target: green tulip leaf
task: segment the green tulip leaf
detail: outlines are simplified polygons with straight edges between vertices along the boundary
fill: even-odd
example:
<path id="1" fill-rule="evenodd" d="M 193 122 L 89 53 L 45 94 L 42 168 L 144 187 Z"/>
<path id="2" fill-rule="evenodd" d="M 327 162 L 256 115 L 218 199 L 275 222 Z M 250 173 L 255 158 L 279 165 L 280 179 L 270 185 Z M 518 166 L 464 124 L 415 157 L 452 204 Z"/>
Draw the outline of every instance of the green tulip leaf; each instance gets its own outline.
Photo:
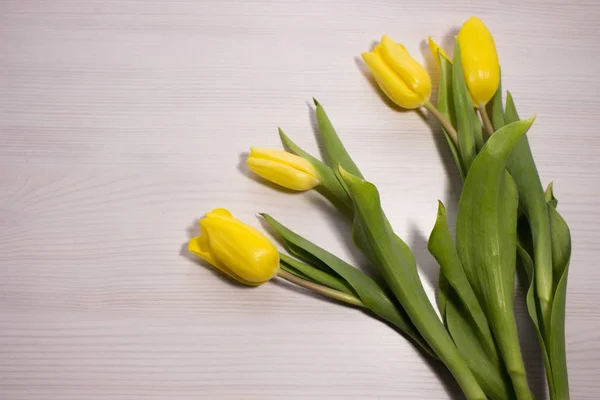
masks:
<path id="1" fill-rule="evenodd" d="M 546 330 L 549 321 L 550 305 L 553 289 L 551 236 L 548 212 L 548 205 L 527 137 L 523 136 L 513 150 L 507 162 L 506 167 L 508 171 L 513 177 L 518 189 L 520 206 L 528 220 L 533 246 L 532 258 L 534 262 L 536 293 L 541 309 L 540 318 Z M 506 105 L 505 118 L 507 122 L 519 120 L 519 118 L 512 95 L 508 91 Z"/>
<path id="2" fill-rule="evenodd" d="M 440 68 L 440 82 L 438 91 L 437 110 L 451 122 L 452 126 L 456 128 L 456 119 L 452 87 L 452 64 L 446 57 L 442 56 L 438 49 L 438 56 Z"/>
<path id="3" fill-rule="evenodd" d="M 424 350 L 435 358 L 435 355 L 416 329 L 402 308 L 392 301 L 384 289 L 366 274 L 342 260 L 292 231 L 267 214 L 261 214 L 270 226 L 281 236 L 288 251 L 309 264 L 335 274 L 349 285 L 360 300 L 376 315 L 394 325 L 415 342 Z M 305 275 L 308 275 L 304 270 Z"/>
<path id="4" fill-rule="evenodd" d="M 508 124 L 514 122 L 519 121 L 519 117 L 512 95 L 508 90 L 507 92 L 506 107 L 504 115 L 505 117 L 505 124 Z"/>
<path id="5" fill-rule="evenodd" d="M 445 324 L 456 345 L 474 374 L 477 380 L 490 398 L 502 400 L 511 397 L 511 384 L 504 379 L 503 367 L 499 359 L 496 347 L 485 314 L 478 301 L 465 274 L 448 226 L 445 208 L 439 201 L 438 215 L 428 243 L 428 249 L 440 265 L 440 298 L 444 299 L 444 309 Z"/>
<path id="6" fill-rule="evenodd" d="M 335 168 L 339 165 L 357 176 L 362 177 L 362 175 L 358 168 L 348 153 L 330 121 L 323 107 L 317 100 L 313 98 L 316 108 L 317 121 L 322 135 L 325 153 L 325 159 L 331 168 Z"/>
<path id="7" fill-rule="evenodd" d="M 506 162 L 516 144 L 532 125 L 534 118 L 525 121 L 518 121 L 505 126 L 491 136 L 475 159 L 467 176 L 459 202 L 457 220 L 457 247 L 459 256 L 469 281 L 487 315 L 497 344 L 519 398 L 532 398 L 528 387 L 518 338 L 513 306 L 516 259 L 517 224 L 517 193 L 513 178 L 505 171 Z"/>
<path id="8" fill-rule="evenodd" d="M 520 199 L 527 221 L 520 230 L 520 240 L 528 249 L 520 248 L 519 253 L 521 261 L 528 273 L 530 284 L 527 296 L 527 306 L 529 314 L 535 325 L 539 335 L 551 399 L 560 400 L 569 398 L 569 389 L 566 359 L 565 336 L 565 311 L 567 278 L 571 249 L 571 241 L 568 227 L 556 209 L 558 202 L 554 195 L 551 182 L 544 193 L 528 142 L 525 136 L 516 147 L 506 166 L 512 173 L 519 190 Z M 513 96 L 508 91 L 505 115 L 507 122 L 519 120 Z M 542 306 L 539 295 L 540 286 L 551 303 L 545 307 Z"/>
<path id="9" fill-rule="evenodd" d="M 556 394 L 556 399 L 569 399 L 569 388 L 566 355 L 565 332 L 565 319 L 566 297 L 568 270 L 571 256 L 571 238 L 568 226 L 564 220 L 556 210 L 552 207 L 548 207 L 548 211 L 550 218 L 550 222 L 552 241 L 552 248 L 553 270 L 556 282 L 558 282 L 555 290 L 552 304 L 549 335 L 548 342 L 548 347 L 552 368 L 554 387 Z"/>
<path id="10" fill-rule="evenodd" d="M 447 279 L 440 268 L 438 279 L 438 308 L 445 326 L 446 324 L 446 307 L 447 301 L 446 294 L 451 288 L 450 284 Z"/>
<path id="11" fill-rule="evenodd" d="M 392 292 L 402 306 L 417 329 L 426 341 L 454 375 L 468 398 L 484 398 L 483 392 L 472 372 L 466 365 L 462 357 L 435 311 L 424 290 L 418 274 L 414 256 L 408 247 L 393 231 L 382 209 L 377 189 L 373 184 L 351 174 L 340 167 L 339 174 L 344 181 L 354 205 L 355 225 L 363 229 L 361 235 L 366 242 L 374 261 L 381 272 Z"/>
<path id="12" fill-rule="evenodd" d="M 437 109 L 443 116 L 451 122 L 452 126 L 456 128 L 456 120 L 452 88 L 452 63 L 438 51 L 438 56 L 440 64 L 440 81 L 437 100 Z M 446 130 L 442 128 L 443 132 L 455 162 L 463 180 L 466 176 L 461 163 L 458 148 Z"/>
<path id="13" fill-rule="evenodd" d="M 535 326 L 539 341 L 544 362 L 550 395 L 551 399 L 556 399 L 555 395 L 554 382 L 551 367 L 549 355 L 542 332 L 542 328 L 539 321 L 538 314 L 538 304 L 535 296 L 534 275 L 534 264 L 528 251 L 519 244 L 517 248 L 519 263 L 525 272 L 528 279 L 528 288 L 526 296 L 526 304 L 529 315 Z"/>
<path id="14" fill-rule="evenodd" d="M 280 253 L 280 257 L 281 267 L 287 271 L 296 275 L 320 284 L 342 292 L 356 296 L 356 294 L 350 285 L 344 280 L 338 276 L 335 276 L 320 269 L 288 256 L 284 254 Z"/>
<path id="15" fill-rule="evenodd" d="M 491 354 L 482 341 L 480 334 L 474 325 L 470 314 L 453 287 L 447 286 L 444 295 L 446 299 L 446 326 L 459 351 L 488 397 L 495 400 L 502 400 L 514 398 L 514 394 L 511 383 L 506 374 L 496 352 Z"/>
<path id="16" fill-rule="evenodd" d="M 462 304 L 462 308 L 469 314 L 478 336 L 484 345 L 486 350 L 491 357 L 496 355 L 496 349 L 486 316 L 473 290 L 465 273 L 452 238 L 448 225 L 445 208 L 443 204 L 439 201 L 438 213 L 435 225 L 431 233 L 428 243 L 428 248 L 430 252 L 440 264 L 440 272 L 446 279 L 455 292 Z"/>
<path id="17" fill-rule="evenodd" d="M 545 192 L 545 199 L 548 205 L 555 209 L 557 208 L 558 202 L 558 201 L 554 195 L 553 190 L 553 182 L 550 182 L 547 187 L 546 191 Z"/>
<path id="18" fill-rule="evenodd" d="M 457 40 L 455 45 L 454 60 L 454 64 L 452 68 L 452 92 L 454 103 L 457 124 L 458 142 L 458 148 L 464 172 L 468 171 L 477 153 L 477 148 L 476 129 L 473 125 L 474 120 L 473 115 L 475 113 L 470 95 L 464 80 L 463 71 L 461 60 L 460 46 Z"/>

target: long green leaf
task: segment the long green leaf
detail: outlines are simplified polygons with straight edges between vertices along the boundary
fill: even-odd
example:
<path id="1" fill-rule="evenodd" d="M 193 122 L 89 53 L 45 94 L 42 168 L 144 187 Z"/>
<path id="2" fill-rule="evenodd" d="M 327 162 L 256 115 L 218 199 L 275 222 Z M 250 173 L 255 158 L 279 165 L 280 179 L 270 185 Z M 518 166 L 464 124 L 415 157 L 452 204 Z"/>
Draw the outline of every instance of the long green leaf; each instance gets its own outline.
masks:
<path id="1" fill-rule="evenodd" d="M 527 138 L 525 136 L 514 150 L 507 167 L 512 173 L 519 190 L 520 202 L 527 219 L 521 240 L 528 241 L 533 260 L 529 254 L 523 251 L 530 259 L 523 264 L 531 265 L 530 286 L 527 296 L 528 311 L 538 331 L 543 354 L 550 395 L 552 400 L 568 399 L 569 393 L 564 338 L 564 305 L 566 293 L 566 273 L 568 263 L 558 263 L 553 258 L 554 246 L 561 246 L 553 244 L 552 220 L 557 201 L 553 194 L 551 183 L 544 193 Z M 505 115 L 506 122 L 519 120 L 513 97 L 508 91 Z M 560 338 L 554 340 L 554 346 L 552 346 L 552 336 Z M 522 260 L 526 257 L 521 255 Z"/>
<path id="2" fill-rule="evenodd" d="M 533 242 L 533 256 L 535 275 L 536 295 L 540 304 L 543 329 L 547 328 L 553 291 L 552 256 L 548 209 L 543 189 L 527 137 L 523 136 L 513 150 L 507 162 L 506 167 L 516 183 L 519 194 L 519 202 L 528 220 Z M 508 91 L 507 96 L 505 118 L 508 123 L 519 119 L 512 95 Z"/>
<path id="3" fill-rule="evenodd" d="M 347 282 L 338 276 L 335 276 L 320 269 L 288 256 L 284 254 L 280 253 L 280 260 L 283 269 L 284 267 L 290 273 L 300 272 L 301 277 L 307 278 L 312 281 L 339 291 L 356 296 L 355 292 Z"/>
<path id="4" fill-rule="evenodd" d="M 514 397 L 511 384 L 505 375 L 502 364 L 499 359 L 486 317 L 468 281 L 457 253 L 449 230 L 444 206 L 440 201 L 436 222 L 428 242 L 428 248 L 440 265 L 440 288 L 439 297 L 444 302 L 441 311 L 447 328 L 460 352 L 488 397 L 492 399 L 502 400 Z"/>
<path id="5" fill-rule="evenodd" d="M 452 238 L 448 225 L 445 208 L 443 204 L 439 202 L 437 219 L 428 242 L 428 248 L 431 253 L 436 259 L 440 265 L 440 272 L 445 276 L 464 306 L 465 310 L 469 315 L 476 328 L 477 334 L 484 345 L 487 353 L 492 357 L 496 357 L 496 349 L 486 316 L 471 286 L 465 273 Z"/>
<path id="6" fill-rule="evenodd" d="M 397 306 L 388 296 L 383 288 L 372 279 L 361 271 L 292 231 L 267 214 L 261 214 L 273 229 L 283 238 L 285 246 L 290 252 L 311 265 L 317 265 L 322 268 L 326 268 L 340 277 L 351 287 L 361 301 L 376 315 L 394 325 L 431 355 L 436 357 L 428 345 L 416 329 L 401 307 Z"/>
<path id="7" fill-rule="evenodd" d="M 424 290 L 418 275 L 415 261 L 411 251 L 405 243 L 393 233 L 389 223 L 382 210 L 378 191 L 374 185 L 340 169 L 340 173 L 345 183 L 354 204 L 355 218 L 364 231 L 365 238 L 369 245 L 377 265 L 391 290 L 402 306 L 419 332 L 453 374 L 469 399 L 485 399 L 484 393 L 470 370 L 466 365 L 454 343 L 437 315 Z"/>
<path id="8" fill-rule="evenodd" d="M 454 64 L 452 70 L 452 92 L 454 103 L 457 124 L 458 142 L 458 148 L 464 171 L 468 171 L 477 153 L 477 149 L 473 124 L 473 118 L 474 108 L 464 80 L 463 71 L 461 60 L 460 46 L 457 40 L 455 45 L 454 60 Z"/>
<path id="9" fill-rule="evenodd" d="M 519 399 L 533 398 L 528 387 L 519 344 L 513 306 L 516 253 L 517 219 L 517 195 L 516 188 L 512 179 L 505 169 L 506 162 L 512 150 L 533 123 L 533 119 L 517 122 L 508 125 L 495 132 L 487 142 L 471 166 L 460 198 L 457 219 L 457 246 L 459 255 L 466 274 L 487 315 L 495 338 Z"/>
<path id="10" fill-rule="evenodd" d="M 456 128 L 456 119 L 454 105 L 452 86 L 452 64 L 447 58 L 441 55 L 438 50 L 438 56 L 440 63 L 440 81 L 437 100 L 437 109 L 444 117 L 450 121 L 452 126 Z M 458 148 L 446 130 L 442 127 L 443 132 L 455 162 L 463 180 L 465 179 L 466 175 L 463 169 Z"/>
<path id="11" fill-rule="evenodd" d="M 459 351 L 488 397 L 495 400 L 502 400 L 514 398 L 514 393 L 510 382 L 497 355 L 490 356 L 488 351 L 471 319 L 468 311 L 453 288 L 447 287 L 444 295 L 447 299 L 446 304 L 446 326 Z"/>
<path id="12" fill-rule="evenodd" d="M 514 100 L 510 91 L 507 91 L 507 97 L 504 117 L 505 115 L 505 124 L 507 124 L 518 121 L 520 120 L 514 101 Z"/>
<path id="13" fill-rule="evenodd" d="M 549 355 L 542 332 L 542 328 L 540 325 L 540 320 L 538 316 L 538 305 L 535 295 L 534 272 L 534 266 L 533 261 L 527 250 L 520 245 L 517 246 L 520 264 L 525 271 L 528 278 L 528 288 L 526 296 L 526 303 L 528 312 L 535 326 L 539 341 L 544 362 L 546 375 L 551 399 L 557 399 L 555 393 L 553 375 Z"/>
<path id="14" fill-rule="evenodd" d="M 451 288 L 450 284 L 447 279 L 443 273 L 440 268 L 438 283 L 438 308 L 443 321 L 446 326 L 446 309 L 447 301 L 446 294 Z"/>
<path id="15" fill-rule="evenodd" d="M 348 153 L 328 117 L 323 107 L 317 100 L 313 98 L 316 108 L 317 121 L 322 135 L 325 153 L 325 159 L 328 165 L 332 168 L 337 168 L 338 164 L 355 175 L 362 177 L 362 174 Z"/>
<path id="16" fill-rule="evenodd" d="M 547 187 L 545 191 L 545 199 L 548 205 L 555 209 L 556 209 L 558 205 L 558 201 L 553 192 L 553 182 L 550 182 Z"/>
<path id="17" fill-rule="evenodd" d="M 552 242 L 552 250 L 553 268 L 556 280 L 558 283 L 554 295 L 551 314 L 548 344 L 550 360 L 552 367 L 554 386 L 556 393 L 556 399 L 569 399 L 569 387 L 566 356 L 565 327 L 566 296 L 568 272 L 571 254 L 571 235 L 567 224 L 556 210 L 552 207 L 548 207 L 549 212 Z"/>

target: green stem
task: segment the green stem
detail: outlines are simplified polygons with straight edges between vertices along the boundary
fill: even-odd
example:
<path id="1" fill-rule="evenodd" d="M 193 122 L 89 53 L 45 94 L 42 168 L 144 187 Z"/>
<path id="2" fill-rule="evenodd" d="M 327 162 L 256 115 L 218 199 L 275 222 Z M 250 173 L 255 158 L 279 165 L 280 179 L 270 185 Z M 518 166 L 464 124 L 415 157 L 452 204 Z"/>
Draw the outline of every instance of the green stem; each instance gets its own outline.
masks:
<path id="1" fill-rule="evenodd" d="M 281 269 L 277 272 L 279 277 L 300 286 L 313 291 L 327 297 L 352 305 L 360 307 L 365 307 L 364 303 L 359 299 L 354 296 L 327 287 L 301 278 Z"/>
<path id="2" fill-rule="evenodd" d="M 492 125 L 492 121 L 491 121 L 486 109 L 485 108 L 485 104 L 480 104 L 477 108 L 479 111 L 479 115 L 481 115 L 481 120 L 483 121 L 483 125 L 488 134 L 488 135 L 492 136 L 494 133 L 494 128 Z"/>
<path id="3" fill-rule="evenodd" d="M 496 338 L 502 357 L 503 358 L 513 387 L 518 400 L 533 400 L 533 396 L 529 388 L 520 348 L 514 315 L 510 315 L 496 323 Z M 495 310 L 491 309 L 491 314 L 499 314 Z"/>
<path id="4" fill-rule="evenodd" d="M 457 132 L 452 125 L 450 121 L 441 114 L 430 102 L 426 102 L 423 106 L 436 117 L 448 134 L 452 139 L 455 145 L 458 145 L 458 137 Z"/>
<path id="5" fill-rule="evenodd" d="M 485 104 L 478 106 L 478 109 L 483 122 L 484 126 L 486 130 L 490 136 L 494 133 L 494 129 L 492 125 L 492 123 L 486 110 Z"/>

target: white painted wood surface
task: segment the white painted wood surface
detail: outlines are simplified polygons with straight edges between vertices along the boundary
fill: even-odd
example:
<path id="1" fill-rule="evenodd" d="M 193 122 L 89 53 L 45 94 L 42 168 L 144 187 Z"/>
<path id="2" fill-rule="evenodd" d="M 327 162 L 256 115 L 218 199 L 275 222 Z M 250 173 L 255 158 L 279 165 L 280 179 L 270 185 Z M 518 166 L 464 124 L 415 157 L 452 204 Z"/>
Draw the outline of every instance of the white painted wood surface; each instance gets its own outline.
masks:
<path id="1" fill-rule="evenodd" d="M 255 213 L 266 210 L 305 236 L 353 262 L 363 261 L 348 249 L 349 231 L 317 194 L 284 194 L 251 178 L 240 162 L 249 145 L 278 146 L 277 125 L 309 151 L 319 151 L 313 134 L 311 96 L 320 99 L 364 173 L 381 188 L 385 207 L 397 231 L 414 249 L 431 295 L 438 270 L 424 244 L 435 218 L 436 199 L 443 199 L 452 210 L 456 204 L 456 175 L 443 142 L 417 113 L 396 111 L 384 104 L 365 76 L 357 57 L 385 32 L 404 43 L 415 56 L 432 64 L 422 41 L 431 34 L 448 48 L 456 28 L 473 13 L 482 17 L 494 33 L 501 58 L 505 87 L 513 91 L 522 115 L 538 114 L 530 139 L 544 183 L 554 179 L 560 209 L 572 229 L 574 249 L 568 291 L 567 341 L 573 399 L 597 399 L 600 388 L 600 271 L 599 267 L 600 127 L 600 5 L 595 1 L 508 0 L 504 1 L 281 1 L 1 0 L 0 5 L 0 398 L 5 400 L 98 399 L 438 399 L 451 397 L 457 389 L 439 367 L 424 361 L 411 345 L 387 326 L 359 312 L 275 282 L 256 288 L 241 288 L 187 257 L 182 248 L 202 214 L 214 207 L 227 207 L 242 220 L 261 226 Z M 542 399 L 543 377 L 532 332 L 520 303 L 518 308 L 533 388 Z"/>

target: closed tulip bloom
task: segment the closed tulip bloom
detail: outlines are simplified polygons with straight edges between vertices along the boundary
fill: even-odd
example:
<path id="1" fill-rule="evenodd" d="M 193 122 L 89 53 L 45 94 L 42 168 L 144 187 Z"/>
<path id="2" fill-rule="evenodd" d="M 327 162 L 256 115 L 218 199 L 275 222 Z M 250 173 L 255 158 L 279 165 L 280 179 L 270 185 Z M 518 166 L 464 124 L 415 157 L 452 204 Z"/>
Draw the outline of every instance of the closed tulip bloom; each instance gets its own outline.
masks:
<path id="1" fill-rule="evenodd" d="M 362 53 L 362 57 L 382 91 L 395 103 L 402 108 L 413 109 L 423 106 L 430 98 L 432 86 L 430 77 L 424 67 L 413 58 L 402 44 L 396 43 L 385 34 L 380 43 L 370 52 Z"/>
<path id="2" fill-rule="evenodd" d="M 445 58 L 450 61 L 452 61 L 450 59 L 444 51 L 430 36 L 428 39 L 428 43 L 429 47 L 434 59 L 438 66 L 439 68 L 440 64 L 440 61 L 438 57 L 438 52 Z"/>
<path id="3" fill-rule="evenodd" d="M 256 285 L 266 282 L 275 276 L 279 270 L 279 253 L 273 244 L 260 232 L 254 228 L 234 218 L 230 212 L 222 208 L 211 211 L 200 221 L 201 235 L 190 240 L 188 244 L 189 251 L 195 254 L 231 277 L 245 284 Z"/>
<path id="4" fill-rule="evenodd" d="M 476 17 L 472 17 L 462 25 L 457 38 L 461 52 L 461 60 L 465 81 L 474 101 L 476 106 L 481 107 L 488 103 L 494 95 L 498 87 L 500 79 L 500 70 L 497 53 L 493 37 L 482 21 Z"/>
<path id="5" fill-rule="evenodd" d="M 299 156 L 277 149 L 259 148 L 251 147 L 249 155 L 247 159 L 247 164 L 252 171 L 265 179 L 283 187 L 293 190 L 300 191 L 306 191 L 320 184 L 318 174 L 313 165 L 305 159 Z"/>

